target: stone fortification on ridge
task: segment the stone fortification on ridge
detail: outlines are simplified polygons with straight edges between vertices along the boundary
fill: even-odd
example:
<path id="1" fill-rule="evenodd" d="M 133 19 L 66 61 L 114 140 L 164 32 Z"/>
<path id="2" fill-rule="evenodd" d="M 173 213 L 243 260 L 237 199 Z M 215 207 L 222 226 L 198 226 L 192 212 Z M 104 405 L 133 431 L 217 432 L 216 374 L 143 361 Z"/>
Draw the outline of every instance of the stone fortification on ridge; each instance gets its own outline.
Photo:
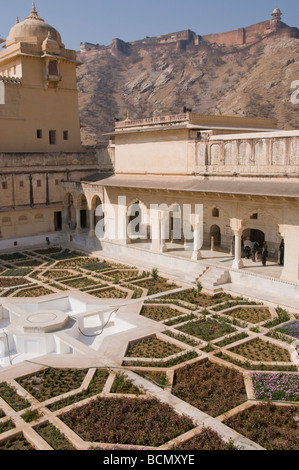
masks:
<path id="1" fill-rule="evenodd" d="M 196 46 L 204 44 L 205 42 L 214 43 L 219 45 L 234 46 L 238 47 L 252 44 L 262 39 L 269 38 L 290 38 L 292 37 L 299 38 L 299 29 L 295 27 L 291 27 L 281 21 L 282 13 L 278 7 L 273 11 L 271 19 L 246 27 L 242 27 L 231 31 L 201 36 L 188 29 L 186 30 L 163 35 L 154 37 L 147 37 L 141 40 L 132 42 L 126 42 L 118 38 L 113 39 L 111 46 L 107 46 L 114 52 L 118 52 L 128 54 L 132 47 L 149 47 L 173 45 L 178 49 L 184 49 L 189 46 Z M 80 51 L 85 52 L 103 47 L 103 46 L 86 42 L 81 44 Z"/>

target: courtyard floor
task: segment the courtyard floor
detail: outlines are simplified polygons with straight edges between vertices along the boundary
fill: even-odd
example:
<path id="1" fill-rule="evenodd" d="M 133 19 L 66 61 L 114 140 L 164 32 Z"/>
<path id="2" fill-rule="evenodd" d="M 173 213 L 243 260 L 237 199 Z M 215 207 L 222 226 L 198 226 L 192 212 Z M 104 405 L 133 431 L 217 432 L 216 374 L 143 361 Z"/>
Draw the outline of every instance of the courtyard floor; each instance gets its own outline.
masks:
<path id="1" fill-rule="evenodd" d="M 242 258 L 244 267 L 243 269 L 249 272 L 279 279 L 281 275 L 283 267 L 278 264 L 276 259 L 270 257 L 267 261 L 266 266 L 262 265 L 260 256 L 257 262 L 253 262 L 252 259 Z M 201 250 L 202 259 L 201 261 L 221 267 L 227 268 L 231 268 L 235 257 L 224 250 L 220 250 L 217 246 L 214 251 L 204 246 Z M 192 248 L 185 247 L 181 244 L 173 242 L 171 243 L 166 243 L 167 250 L 165 254 L 168 255 L 184 259 L 191 259 L 193 251 Z M 144 241 L 141 242 L 133 243 L 133 247 L 135 245 L 145 250 L 151 251 L 151 243 Z"/>
<path id="2" fill-rule="evenodd" d="M 67 450 L 109 449 L 200 450 L 299 450 L 299 357 L 297 352 L 299 335 L 299 308 L 283 309 L 273 301 L 266 302 L 253 296 L 236 295 L 225 291 L 213 295 L 191 284 L 134 266 L 54 246 L 0 254 L 0 333 L 9 331 L 10 321 L 5 314 L 10 305 L 24 308 L 28 314 L 30 307 L 72 296 L 82 303 L 96 305 L 100 311 L 115 311 L 115 320 L 100 327 L 91 321 L 87 322 L 75 338 L 69 337 L 70 346 L 78 345 L 77 353 L 25 354 L 15 349 L 0 358 L 0 449 Z M 212 252 L 215 263 L 230 263 L 229 256 Z M 66 331 L 58 331 L 57 336 L 65 339 Z M 266 268 L 278 272 L 279 267 L 274 265 Z M 250 269 L 260 269 L 258 264 Z M 128 325 L 124 329 L 116 325 Z"/>

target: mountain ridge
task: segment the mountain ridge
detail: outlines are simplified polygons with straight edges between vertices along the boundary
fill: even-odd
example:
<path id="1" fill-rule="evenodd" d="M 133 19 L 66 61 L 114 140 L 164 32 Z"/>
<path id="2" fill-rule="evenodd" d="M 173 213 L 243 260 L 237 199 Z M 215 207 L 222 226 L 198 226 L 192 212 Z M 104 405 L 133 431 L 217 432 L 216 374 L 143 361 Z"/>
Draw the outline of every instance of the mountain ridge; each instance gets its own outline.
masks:
<path id="1" fill-rule="evenodd" d="M 106 145 L 108 137 L 103 135 L 113 131 L 115 119 L 124 120 L 128 113 L 132 119 L 181 113 L 185 106 L 201 114 L 223 114 L 244 116 L 277 118 L 278 129 L 299 129 L 298 105 L 291 102 L 292 83 L 299 80 L 299 30 L 288 26 L 281 22 L 278 27 L 259 33 L 261 26 L 269 25 L 272 20 L 258 24 L 253 35 L 254 27 L 245 28 L 247 34 L 229 36 L 224 33 L 218 33 L 218 42 L 211 42 L 188 30 L 128 43 L 115 38 L 110 46 L 104 46 L 82 43 L 76 58 L 83 64 L 78 68 L 77 76 L 79 95 L 79 106 L 82 123 L 82 142 L 88 146 Z M 242 37 L 244 44 L 222 44 L 221 42 Z"/>

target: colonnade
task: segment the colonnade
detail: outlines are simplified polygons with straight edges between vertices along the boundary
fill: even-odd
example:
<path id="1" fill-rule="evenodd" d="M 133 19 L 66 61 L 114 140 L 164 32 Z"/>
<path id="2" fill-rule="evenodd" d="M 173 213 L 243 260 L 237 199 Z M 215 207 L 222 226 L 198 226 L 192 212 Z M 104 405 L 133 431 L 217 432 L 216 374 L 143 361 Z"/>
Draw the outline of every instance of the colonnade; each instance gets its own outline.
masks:
<path id="1" fill-rule="evenodd" d="M 168 239 L 169 229 L 169 211 L 161 210 L 152 210 L 149 220 L 150 228 L 150 250 L 157 253 L 163 253 L 167 252 L 166 240 Z M 128 217 L 128 207 L 123 206 L 119 208 L 117 234 L 111 232 L 112 225 L 115 233 L 115 223 L 112 224 L 106 223 L 106 227 L 105 240 L 113 240 L 126 245 L 133 242 L 128 233 L 129 218 Z M 192 229 L 192 252 L 191 259 L 196 261 L 202 259 L 202 254 L 201 250 L 203 243 L 203 214 L 193 213 L 191 216 L 193 220 Z M 234 253 L 231 254 L 234 256 L 233 269 L 243 269 L 243 265 L 241 249 L 241 239 L 242 233 L 247 221 L 236 219 L 230 219 L 230 224 L 235 241 L 234 246 Z M 81 215 L 82 206 L 78 205 L 73 205 L 73 210 L 75 214 L 75 224 L 70 215 L 70 207 L 65 203 L 63 213 L 63 230 L 68 231 L 72 228 L 76 234 L 82 234 Z M 96 237 L 95 227 L 96 223 L 96 207 L 86 208 L 86 209 L 86 218 L 88 221 L 88 237 Z"/>
<path id="2" fill-rule="evenodd" d="M 150 211 L 150 216 L 147 212 L 145 226 L 143 226 L 143 234 L 147 243 L 147 248 L 156 253 L 166 253 L 168 249 L 167 245 L 169 224 L 169 211 L 161 209 L 159 205 L 156 210 Z M 299 226 L 290 224 L 278 224 L 277 230 L 284 239 L 285 245 L 285 260 L 281 275 L 281 279 L 297 282 L 299 281 Z M 82 226 L 81 211 L 85 210 L 87 215 L 83 217 L 87 225 L 83 228 L 88 230 L 88 237 L 94 237 L 99 235 L 96 232 L 97 216 L 96 205 L 94 202 L 88 206 L 85 200 L 84 205 L 80 204 L 77 197 L 76 204 L 65 203 L 63 210 L 63 231 L 74 230 L 76 234 L 82 233 Z M 130 223 L 129 210 L 129 205 L 122 205 L 118 210 L 117 221 L 113 213 L 109 214 L 105 212 L 105 229 L 104 240 L 111 241 L 124 245 L 128 245 L 134 242 L 134 238 L 130 236 L 128 228 Z M 232 268 L 238 270 L 244 269 L 244 265 L 242 257 L 242 235 L 246 227 L 248 221 L 248 217 L 242 218 L 229 218 L 229 224 L 234 242 L 234 245 L 230 253 L 233 258 Z M 192 240 L 188 238 L 188 246 L 192 247 L 191 259 L 195 261 L 203 258 L 202 252 L 203 238 L 203 220 L 202 215 L 193 211 L 190 215 L 192 222 Z M 147 239 L 147 229 L 150 229 L 150 235 Z"/>

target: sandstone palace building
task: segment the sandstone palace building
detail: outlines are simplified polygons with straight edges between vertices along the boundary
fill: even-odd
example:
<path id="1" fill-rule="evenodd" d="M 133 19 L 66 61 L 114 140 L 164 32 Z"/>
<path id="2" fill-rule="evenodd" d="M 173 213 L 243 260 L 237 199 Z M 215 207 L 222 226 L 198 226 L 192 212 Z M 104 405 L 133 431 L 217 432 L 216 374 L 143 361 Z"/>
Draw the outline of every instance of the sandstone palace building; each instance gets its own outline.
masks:
<path id="1" fill-rule="evenodd" d="M 109 145 L 105 155 L 81 146 L 76 69 L 79 65 L 75 52 L 65 48 L 59 33 L 38 16 L 34 5 L 31 14 L 12 28 L 0 55 L 0 208 L 1 250 L 12 250 L 48 241 L 92 252 L 103 252 L 105 256 L 141 265 L 156 266 L 171 272 L 184 273 L 186 278 L 199 279 L 211 289 L 229 282 L 241 285 L 262 286 L 268 290 L 283 289 L 287 295 L 299 295 L 299 131 L 280 131 L 273 120 L 238 117 L 200 115 L 192 112 L 137 120 L 128 119 L 116 123 L 109 136 Z M 259 258 L 256 264 L 242 257 L 242 238 L 260 243 L 268 242 L 269 264 L 263 271 Z M 173 231 L 182 220 L 181 216 L 184 206 L 190 207 L 189 219 L 193 233 L 193 239 L 185 239 L 182 225 L 181 237 L 174 238 Z M 291 36 L 297 32 L 280 24 L 280 10 L 275 10 L 267 27 L 274 35 L 279 27 Z M 140 236 L 130 236 L 128 228 L 136 212 L 138 206 L 140 218 L 138 229 Z M 283 239 L 285 244 L 284 263 L 278 266 L 279 245 Z M 243 41 L 251 37 L 249 29 L 234 34 Z M 104 223 L 104 235 L 99 239 L 96 228 L 99 222 Z M 195 205 L 202 205 L 202 218 L 196 214 Z"/>
<path id="2" fill-rule="evenodd" d="M 0 90 L 1 180 L 0 187 L 1 221 L 0 226 L 3 239 L 26 236 L 61 229 L 61 202 L 63 198 L 62 180 L 70 177 L 79 179 L 97 168 L 94 157 L 88 157 L 81 144 L 78 105 L 78 95 L 76 83 L 76 68 L 78 64 L 75 51 L 66 49 L 58 32 L 39 17 L 34 7 L 29 17 L 13 26 L 6 40 L 5 48 L 0 52 Z"/>

